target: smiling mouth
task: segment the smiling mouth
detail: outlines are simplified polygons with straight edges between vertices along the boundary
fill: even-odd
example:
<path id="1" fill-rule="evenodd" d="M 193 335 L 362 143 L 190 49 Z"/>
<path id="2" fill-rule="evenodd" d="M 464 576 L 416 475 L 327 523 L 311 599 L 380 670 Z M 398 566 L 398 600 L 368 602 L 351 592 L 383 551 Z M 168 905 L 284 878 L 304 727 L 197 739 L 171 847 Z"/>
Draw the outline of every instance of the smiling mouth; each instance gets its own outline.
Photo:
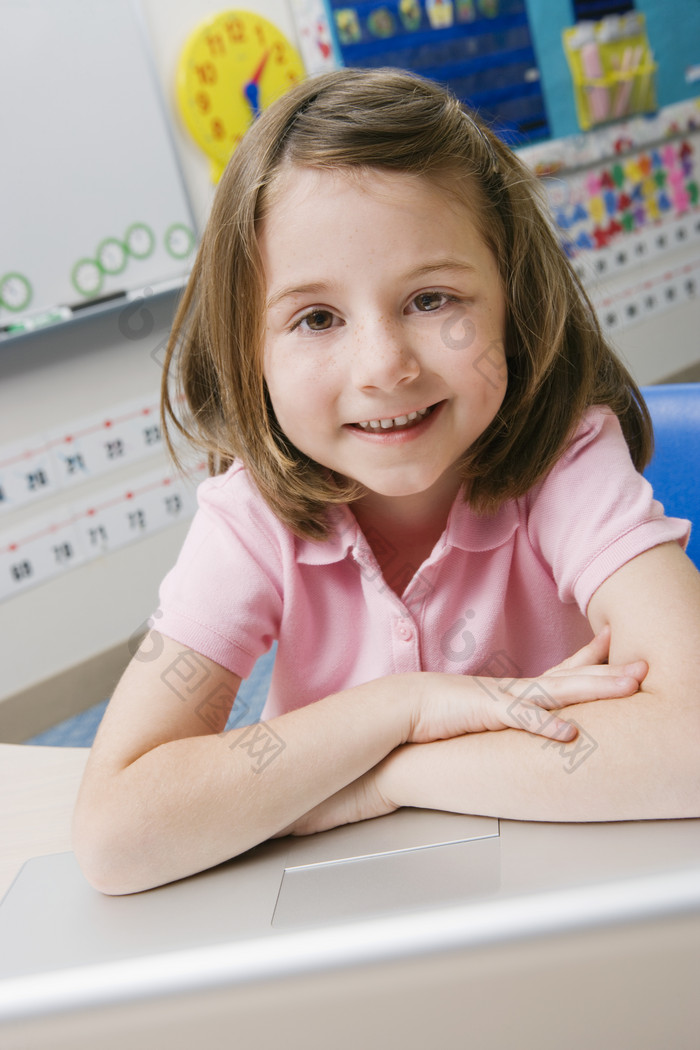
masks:
<path id="1" fill-rule="evenodd" d="M 400 416 L 369 420 L 352 424 L 353 427 L 358 428 L 370 433 L 383 433 L 400 430 L 407 430 L 421 422 L 437 407 L 437 403 L 426 408 Z"/>

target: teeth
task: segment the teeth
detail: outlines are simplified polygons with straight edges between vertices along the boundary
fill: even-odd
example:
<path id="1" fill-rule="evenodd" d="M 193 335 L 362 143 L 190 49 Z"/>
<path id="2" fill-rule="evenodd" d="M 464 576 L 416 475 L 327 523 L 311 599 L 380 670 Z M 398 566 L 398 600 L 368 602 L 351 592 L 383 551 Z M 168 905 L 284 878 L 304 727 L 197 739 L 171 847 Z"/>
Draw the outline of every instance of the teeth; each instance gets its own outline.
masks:
<path id="1" fill-rule="evenodd" d="M 366 430 L 376 430 L 383 429 L 388 430 L 397 427 L 401 427 L 427 415 L 431 408 L 426 408 L 421 410 L 412 412 L 406 415 L 382 419 L 376 419 L 357 423 L 357 425 Z"/>

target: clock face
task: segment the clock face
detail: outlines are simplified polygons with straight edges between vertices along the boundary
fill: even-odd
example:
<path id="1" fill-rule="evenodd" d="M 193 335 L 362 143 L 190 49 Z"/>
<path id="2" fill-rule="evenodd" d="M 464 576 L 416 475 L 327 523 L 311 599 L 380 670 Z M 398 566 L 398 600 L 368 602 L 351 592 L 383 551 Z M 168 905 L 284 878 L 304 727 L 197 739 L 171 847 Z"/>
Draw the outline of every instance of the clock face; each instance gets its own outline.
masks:
<path id="1" fill-rule="evenodd" d="M 267 106 L 306 75 L 300 55 L 278 28 L 262 17 L 246 11 L 225 11 L 200 24 L 185 44 L 179 61 L 177 89 L 179 105 L 187 128 L 195 141 L 209 156 L 212 164 L 212 178 L 217 182 L 233 151 L 254 118 Z"/>

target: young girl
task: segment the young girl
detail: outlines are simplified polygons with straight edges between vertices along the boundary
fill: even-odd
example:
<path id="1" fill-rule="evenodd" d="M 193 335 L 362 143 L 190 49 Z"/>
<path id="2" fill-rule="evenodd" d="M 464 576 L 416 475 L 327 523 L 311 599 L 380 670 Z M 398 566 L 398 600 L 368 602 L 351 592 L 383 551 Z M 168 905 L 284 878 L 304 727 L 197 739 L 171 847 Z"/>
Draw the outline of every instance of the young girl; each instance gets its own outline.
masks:
<path id="1" fill-rule="evenodd" d="M 511 152 L 440 87 L 400 72 L 341 70 L 302 83 L 261 116 L 236 151 L 221 181 L 187 292 L 176 317 L 164 384 L 164 418 L 209 455 L 214 476 L 199 487 L 199 509 L 177 564 L 163 583 L 156 626 L 116 689 L 93 749 L 75 815 L 75 848 L 88 878 L 108 894 L 140 890 L 215 865 L 275 835 L 309 833 L 412 806 L 533 820 L 577 822 L 700 815 L 700 578 L 682 550 L 688 523 L 666 518 L 640 473 L 652 447 L 648 417 L 636 386 L 609 348 L 541 208 L 535 181 Z M 276 640 L 278 650 L 262 724 L 225 731 L 240 682 Z M 167 372 L 178 378 L 188 414 L 176 420 Z"/>

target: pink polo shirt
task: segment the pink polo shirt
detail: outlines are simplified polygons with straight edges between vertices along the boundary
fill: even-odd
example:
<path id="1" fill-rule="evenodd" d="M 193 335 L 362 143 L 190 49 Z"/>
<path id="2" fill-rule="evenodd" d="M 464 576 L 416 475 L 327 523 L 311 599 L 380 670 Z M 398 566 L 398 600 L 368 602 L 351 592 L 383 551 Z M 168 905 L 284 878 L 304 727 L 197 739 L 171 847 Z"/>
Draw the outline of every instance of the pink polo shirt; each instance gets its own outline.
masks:
<path id="1" fill-rule="evenodd" d="M 369 545 L 349 508 L 334 509 L 336 527 L 329 541 L 300 540 L 275 518 L 240 464 L 200 485 L 198 510 L 175 567 L 162 582 L 157 630 L 246 679 L 258 658 L 277 640 L 277 654 L 264 718 L 297 708 L 344 688 L 392 673 L 426 670 L 507 678 L 539 674 L 582 646 L 592 635 L 585 613 L 590 598 L 601 583 L 632 557 L 667 540 L 688 542 L 689 522 L 667 518 L 645 479 L 635 471 L 616 417 L 606 408 L 589 409 L 570 448 L 543 481 L 522 498 L 506 503 L 494 517 L 478 517 L 458 495 L 441 538 L 399 598 L 386 584 Z"/>

